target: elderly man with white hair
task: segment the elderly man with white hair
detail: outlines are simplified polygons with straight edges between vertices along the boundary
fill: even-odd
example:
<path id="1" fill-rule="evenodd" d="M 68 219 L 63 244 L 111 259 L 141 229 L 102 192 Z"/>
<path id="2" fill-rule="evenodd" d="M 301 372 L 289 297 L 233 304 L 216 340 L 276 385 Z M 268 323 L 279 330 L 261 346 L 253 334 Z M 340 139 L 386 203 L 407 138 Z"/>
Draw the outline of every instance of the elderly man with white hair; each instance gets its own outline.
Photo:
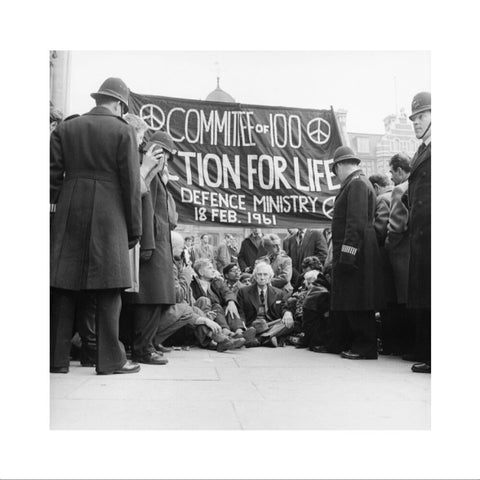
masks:
<path id="1" fill-rule="evenodd" d="M 255 283 L 247 287 L 240 289 L 237 296 L 238 310 L 241 319 L 247 327 L 254 327 L 256 331 L 257 335 L 255 340 L 247 342 L 246 346 L 250 347 L 263 345 L 273 347 L 277 347 L 279 343 L 283 344 L 284 337 L 288 335 L 293 329 L 294 322 L 292 313 L 286 310 L 285 296 L 285 292 L 271 285 L 272 280 L 274 276 L 272 268 L 268 263 L 261 261 L 255 265 L 253 272 Z"/>

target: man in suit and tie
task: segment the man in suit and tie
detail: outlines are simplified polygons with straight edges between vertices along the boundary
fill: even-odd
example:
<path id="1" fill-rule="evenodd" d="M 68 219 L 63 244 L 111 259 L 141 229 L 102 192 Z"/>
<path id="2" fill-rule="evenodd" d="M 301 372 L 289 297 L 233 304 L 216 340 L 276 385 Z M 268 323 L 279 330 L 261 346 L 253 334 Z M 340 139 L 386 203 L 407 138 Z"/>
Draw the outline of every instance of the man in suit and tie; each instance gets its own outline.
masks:
<path id="1" fill-rule="evenodd" d="M 260 261 L 254 266 L 253 276 L 256 282 L 248 287 L 240 289 L 237 296 L 238 310 L 241 319 L 247 328 L 253 326 L 257 332 L 257 338 L 245 346 L 259 346 L 261 345 L 273 347 L 278 347 L 278 337 L 281 340 L 293 330 L 294 321 L 291 312 L 287 311 L 285 305 L 285 295 L 283 291 L 270 285 L 273 275 L 273 271 L 270 264 Z"/>
<path id="2" fill-rule="evenodd" d="M 299 228 L 296 233 L 287 239 L 284 244 L 285 253 L 292 259 L 292 265 L 294 270 L 299 274 L 302 272 L 302 262 L 306 257 L 317 256 L 323 265 L 327 255 L 327 244 L 325 238 L 320 230 L 315 230 L 303 228 Z"/>

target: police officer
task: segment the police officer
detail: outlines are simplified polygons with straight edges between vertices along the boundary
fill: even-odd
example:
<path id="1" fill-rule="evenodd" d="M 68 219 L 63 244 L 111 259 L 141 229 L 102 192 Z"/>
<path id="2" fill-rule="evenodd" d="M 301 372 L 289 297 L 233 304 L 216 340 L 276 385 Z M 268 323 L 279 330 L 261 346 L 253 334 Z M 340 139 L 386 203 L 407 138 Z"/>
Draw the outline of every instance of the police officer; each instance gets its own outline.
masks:
<path id="1" fill-rule="evenodd" d="M 85 294 L 94 295 L 96 307 L 95 316 L 97 343 L 96 369 L 98 374 L 133 373 L 140 369 L 139 365 L 127 361 L 124 349 L 118 338 L 119 319 L 121 304 L 120 291 L 131 286 L 129 257 L 129 251 L 138 241 L 141 234 L 141 211 L 140 182 L 137 147 L 134 130 L 121 118 L 128 110 L 129 89 L 120 78 L 108 78 L 92 96 L 96 101 L 96 106 L 89 113 L 59 124 L 51 136 L 50 165 L 50 195 L 51 209 L 54 213 L 51 242 L 51 283 L 52 289 L 51 322 L 51 355 L 50 372 L 55 373 L 67 373 L 69 369 L 69 354 L 76 307 Z"/>
<path id="2" fill-rule="evenodd" d="M 377 359 L 377 343 L 375 311 L 380 310 L 382 298 L 381 263 L 374 225 L 376 198 L 375 192 L 371 184 L 359 167 L 360 160 L 348 146 L 340 146 L 334 153 L 333 171 L 342 184 L 336 199 L 332 223 L 332 241 L 333 249 L 331 303 L 333 338 L 328 350 L 335 353 L 341 353 L 342 357 L 348 359 Z"/>
<path id="3" fill-rule="evenodd" d="M 430 92 L 420 92 L 412 99 L 412 113 L 409 118 L 413 123 L 416 138 L 422 141 L 412 161 L 411 170 L 408 182 L 407 200 L 409 211 L 410 253 L 408 295 L 407 307 L 413 310 L 416 327 L 416 338 L 415 357 L 420 363 L 412 365 L 412 371 L 419 373 L 431 373 L 431 96 Z"/>

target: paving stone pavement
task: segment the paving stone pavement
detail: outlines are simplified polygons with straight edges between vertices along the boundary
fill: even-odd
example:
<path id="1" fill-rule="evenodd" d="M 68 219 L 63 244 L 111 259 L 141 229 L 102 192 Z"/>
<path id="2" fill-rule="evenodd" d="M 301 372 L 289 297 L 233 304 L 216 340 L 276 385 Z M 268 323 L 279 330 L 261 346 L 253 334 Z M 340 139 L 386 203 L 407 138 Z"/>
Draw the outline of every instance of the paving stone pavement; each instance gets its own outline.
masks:
<path id="1" fill-rule="evenodd" d="M 363 430 L 430 430 L 430 375 L 415 374 L 410 371 L 411 364 L 396 357 L 381 357 L 377 360 L 354 361 L 342 359 L 337 355 L 315 353 L 290 347 L 273 349 L 265 348 L 244 349 L 222 353 L 193 348 L 189 351 L 174 351 L 168 354 L 169 364 L 165 366 L 142 365 L 139 374 L 97 376 L 92 368 L 84 368 L 72 361 L 69 374 L 51 374 L 51 429 L 111 430 L 116 429 L 267 430 L 275 429 L 322 430 L 336 429 Z"/>

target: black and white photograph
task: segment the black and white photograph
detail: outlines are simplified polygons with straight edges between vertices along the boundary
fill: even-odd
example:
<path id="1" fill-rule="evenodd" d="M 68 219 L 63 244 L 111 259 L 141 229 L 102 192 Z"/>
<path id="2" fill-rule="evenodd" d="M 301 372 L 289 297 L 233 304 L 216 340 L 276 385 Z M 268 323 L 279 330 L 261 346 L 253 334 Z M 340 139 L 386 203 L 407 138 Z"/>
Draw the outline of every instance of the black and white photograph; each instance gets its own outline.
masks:
<path id="1" fill-rule="evenodd" d="M 428 430 L 430 426 L 430 247 L 431 123 L 430 52 L 359 51 L 165 52 L 108 52 L 51 50 L 50 225 L 50 353 L 51 429 L 365 429 Z M 349 72 L 360 72 L 355 85 L 350 84 Z M 321 77 L 324 70 L 336 72 L 335 76 Z M 184 75 L 186 66 L 196 75 Z"/>
<path id="2" fill-rule="evenodd" d="M 476 346 L 475 273 L 477 269 L 474 182 L 475 120 L 463 119 L 464 109 L 477 112 L 472 29 L 452 27 L 460 17 L 470 28 L 474 17 L 468 1 L 449 6 L 409 1 L 389 5 L 374 1 L 338 4 L 301 0 L 295 5 L 284 2 L 142 2 L 134 5 L 123 2 L 87 2 L 79 9 L 49 1 L 48 33 L 32 38 L 40 27 L 28 18 L 28 40 L 10 53 L 18 67 L 3 93 L 22 123 L 9 119 L 11 150 L 4 157 L 15 159 L 6 196 L 5 273 L 6 333 L 4 418 L 7 459 L 0 476 L 13 478 L 476 478 L 473 434 L 479 426 Z M 435 159 L 432 173 L 432 127 L 435 134 Z M 47 105 L 50 117 L 49 129 L 43 124 Z M 30 16 L 43 10 L 35 5 Z"/>

